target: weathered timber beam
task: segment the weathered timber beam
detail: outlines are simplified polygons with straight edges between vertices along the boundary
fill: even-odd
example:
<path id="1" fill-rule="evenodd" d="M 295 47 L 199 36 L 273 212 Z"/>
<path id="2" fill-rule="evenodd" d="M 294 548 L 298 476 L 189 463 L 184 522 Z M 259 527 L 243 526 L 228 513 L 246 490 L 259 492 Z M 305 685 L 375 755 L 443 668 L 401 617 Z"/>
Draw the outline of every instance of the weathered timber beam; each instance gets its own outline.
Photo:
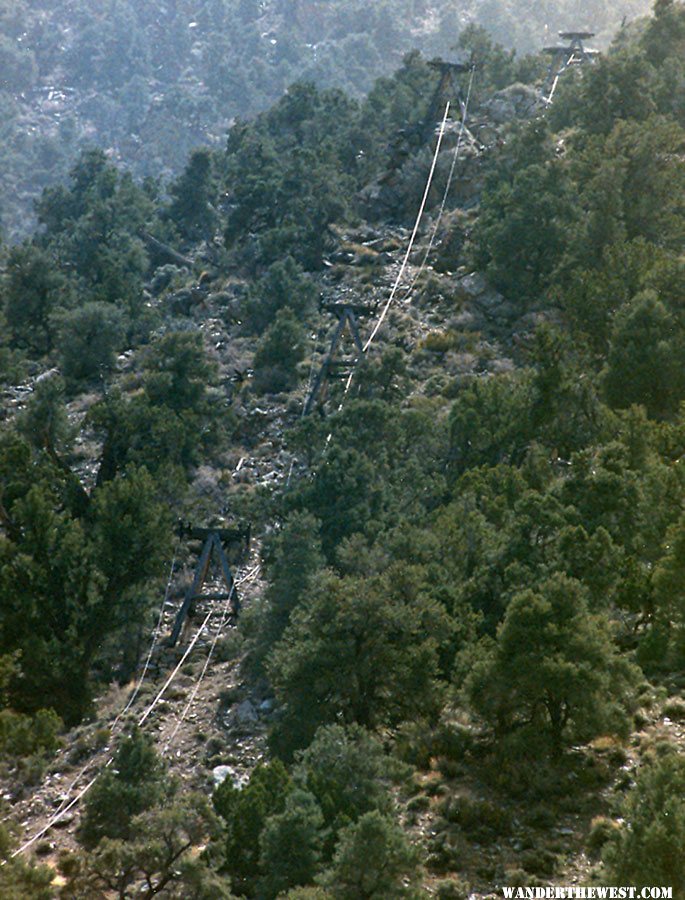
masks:
<path id="1" fill-rule="evenodd" d="M 191 268 L 194 264 L 194 260 L 179 253 L 167 244 L 164 243 L 145 231 L 140 231 L 139 235 L 144 242 L 153 250 L 166 257 L 177 265 Z"/>

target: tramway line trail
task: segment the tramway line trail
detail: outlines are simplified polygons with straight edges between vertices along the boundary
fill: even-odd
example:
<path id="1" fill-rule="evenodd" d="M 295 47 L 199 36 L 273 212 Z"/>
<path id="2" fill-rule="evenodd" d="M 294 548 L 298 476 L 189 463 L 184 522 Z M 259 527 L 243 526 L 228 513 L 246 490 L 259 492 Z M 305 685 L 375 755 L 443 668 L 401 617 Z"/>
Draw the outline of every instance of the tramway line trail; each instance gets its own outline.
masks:
<path id="1" fill-rule="evenodd" d="M 132 720 L 142 729 L 150 728 L 160 735 L 165 732 L 163 751 L 168 755 L 194 702 L 201 702 L 200 688 L 205 678 L 219 639 L 228 632 L 228 600 L 222 610 L 215 604 L 209 603 L 203 618 L 186 645 L 178 647 L 180 658 L 169 672 L 160 667 L 158 680 L 163 682 L 141 711 L 135 711 L 135 700 L 142 697 L 141 690 L 145 678 L 154 666 L 154 653 L 168 657 L 168 650 L 158 645 L 161 628 L 165 620 L 165 612 L 171 580 L 170 576 L 149 652 L 146 657 L 141 677 L 122 708 L 115 716 L 108 727 L 109 741 L 97 750 L 74 777 L 73 773 L 49 776 L 40 792 L 32 798 L 22 818 L 26 827 L 39 822 L 38 829 L 13 852 L 12 858 L 24 853 L 55 828 L 63 828 L 72 825 L 75 809 L 94 784 L 99 774 L 112 764 L 114 757 L 114 744 L 122 732 L 124 724 Z M 190 698 L 179 715 L 175 715 L 175 708 L 165 701 L 165 696 L 189 659 L 210 647 Z M 260 568 L 254 564 L 237 582 L 238 587 L 248 584 L 258 579 Z M 64 748 L 56 758 L 53 769 L 67 763 L 72 748 Z M 170 734 L 166 724 L 169 719 L 175 720 Z M 58 806 L 53 812 L 49 811 L 49 803 Z M 42 811 L 36 809 L 37 804 L 42 805 Z"/>

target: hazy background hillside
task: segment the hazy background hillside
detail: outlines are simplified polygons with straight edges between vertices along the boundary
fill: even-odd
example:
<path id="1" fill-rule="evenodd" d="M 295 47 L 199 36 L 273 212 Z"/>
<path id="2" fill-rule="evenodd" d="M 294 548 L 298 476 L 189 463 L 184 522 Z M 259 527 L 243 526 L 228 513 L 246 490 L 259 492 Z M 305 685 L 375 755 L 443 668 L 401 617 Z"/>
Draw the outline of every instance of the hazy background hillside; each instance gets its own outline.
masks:
<path id="1" fill-rule="evenodd" d="M 35 210 L 39 227 L 21 243 L 0 245 L 0 897 L 10 900 L 137 900 L 144 894 L 174 900 L 490 900 L 503 886 L 664 885 L 685 897 L 685 57 L 685 0 L 655 0 L 653 14 L 630 25 L 595 63 L 563 74 L 551 105 L 541 101 L 542 55 L 524 55 L 545 36 L 521 30 L 522 57 L 499 45 L 483 25 L 451 26 L 420 4 L 344 7 L 243 7 L 164 11 L 167 28 L 114 3 L 96 13 L 6 7 L 5 71 L 26 84 L 5 122 L 7 200 L 29 209 L 30 193 L 68 168 L 68 177 L 42 191 Z M 440 121 L 431 55 L 476 52 L 467 121 Z M 208 530 L 225 544 L 241 608 L 218 560 L 205 569 Z M 371 66 L 352 63 L 357 44 L 380 65 L 403 59 L 360 96 Z M 312 73 L 314 42 L 321 78 L 346 78 L 344 90 L 292 79 Z M 19 199 L 8 173 L 26 181 Z M 514 34 L 500 15 L 498 37 Z"/>
<path id="2" fill-rule="evenodd" d="M 320 86 L 337 86 L 356 96 L 368 90 L 377 76 L 394 71 L 408 49 L 417 48 L 426 54 L 448 54 L 468 22 L 484 24 L 498 42 L 524 52 L 535 51 L 561 28 L 589 27 L 598 32 L 597 45 L 605 45 L 624 19 L 628 21 L 648 11 L 648 0 L 533 2 L 518 0 L 319 0 L 152 0 L 144 3 L 116 0 L 54 2 L 50 0 L 0 0 L 0 159 L 4 178 L 0 192 L 0 212 L 4 238 L 12 239 L 32 231 L 32 202 L 44 187 L 64 177 L 79 148 L 96 144 L 139 176 L 167 176 L 180 170 L 194 146 L 221 144 L 234 117 L 248 117 L 268 107 L 295 80 L 312 80 Z"/>

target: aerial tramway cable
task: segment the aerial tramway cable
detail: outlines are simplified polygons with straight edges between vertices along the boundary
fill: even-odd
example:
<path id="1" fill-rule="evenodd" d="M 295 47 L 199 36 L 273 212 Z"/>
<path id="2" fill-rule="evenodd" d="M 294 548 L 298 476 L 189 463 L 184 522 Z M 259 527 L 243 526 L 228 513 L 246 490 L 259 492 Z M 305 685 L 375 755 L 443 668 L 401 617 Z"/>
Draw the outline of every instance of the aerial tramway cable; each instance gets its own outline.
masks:
<path id="1" fill-rule="evenodd" d="M 98 772 L 93 777 L 66 806 L 57 810 L 51 817 L 45 826 L 13 852 L 9 857 L 12 859 L 23 853 L 50 830 L 58 821 L 80 802 L 83 797 L 94 785 L 100 773 L 111 765 L 114 759 L 112 754 L 99 768 Z M 164 694 L 173 681 L 195 646 L 198 640 L 215 611 L 213 606 L 209 611 L 180 660 L 162 687 L 140 717 L 137 724 L 142 727 L 161 700 Z M 236 583 L 241 584 L 256 577 L 259 570 L 258 565 Z M 87 767 L 77 777 L 68 789 L 68 794 L 87 770 Z M 179 728 L 177 728 L 167 744 L 168 747 Z M 165 596 L 165 603 L 168 596 L 169 584 Z M 202 678 L 206 672 L 207 664 L 203 670 Z M 211 648 L 213 649 L 216 643 L 216 637 Z M 188 713 L 185 709 L 182 719 Z M 222 625 L 226 620 L 222 615 Z M 118 718 L 124 715 L 122 711 Z M 6 860 L 0 864 L 5 865 Z"/>
<path id="2" fill-rule="evenodd" d="M 366 354 L 381 326 L 387 314 L 397 292 L 414 245 L 430 191 L 444 134 L 446 123 L 451 104 L 447 102 L 441 124 L 435 150 L 422 198 L 406 252 L 403 258 L 401 266 L 388 299 L 370 336 L 362 347 L 362 353 Z M 341 412 L 350 389 L 354 376 L 354 367 L 346 380 L 342 398 L 336 411 Z M 322 454 L 325 455 L 332 439 L 332 430 L 327 436 Z"/>
<path id="3" fill-rule="evenodd" d="M 388 299 L 369 337 L 362 348 L 365 355 L 370 349 L 385 319 L 399 288 L 420 227 L 433 180 L 441 147 L 450 106 L 448 101 L 441 124 L 435 151 L 422 199 L 408 246 L 399 271 Z M 429 243 L 419 268 L 403 298 L 408 297 L 425 267 L 443 216 L 463 141 L 473 84 L 475 69 L 471 68 L 468 89 L 461 120 L 461 125 L 438 215 L 433 227 Z M 337 412 L 341 412 L 350 389 L 354 375 L 354 368 L 348 376 Z M 325 453 L 332 438 L 332 432 L 327 436 L 324 452 Z"/>
<path id="4" fill-rule="evenodd" d="M 555 92 L 560 80 L 560 74 L 557 74 L 555 78 L 549 95 L 547 98 L 543 98 L 547 106 L 551 105 Z"/>
<path id="5" fill-rule="evenodd" d="M 386 316 L 398 290 L 414 245 L 420 224 L 422 220 L 431 187 L 444 134 L 446 122 L 451 104 L 447 102 L 444 115 L 441 124 L 435 151 L 422 199 L 408 246 L 406 251 L 398 274 L 389 297 L 377 322 L 371 334 L 364 345 L 363 350 L 366 353 L 373 342 Z M 352 379 L 351 375 L 346 386 L 345 395 L 348 391 Z"/>
<path id="6" fill-rule="evenodd" d="M 474 78 L 475 68 L 471 68 L 466 98 L 464 105 L 459 133 L 439 211 L 432 229 L 429 243 L 424 254 L 418 271 L 414 276 L 401 301 L 406 300 L 410 295 L 425 267 L 434 244 L 444 213 L 460 152 L 466 127 L 466 122 Z"/>
<path id="7" fill-rule="evenodd" d="M 152 639 L 144 665 L 141 676 L 124 709 L 115 719 L 112 727 L 113 729 L 124 714 L 129 710 L 135 701 L 141 689 L 147 675 L 152 657 L 158 641 L 163 621 L 164 612 L 169 596 L 175 568 L 178 550 L 178 542 L 173 555 L 173 556 L 166 587 Z"/>
<path id="8" fill-rule="evenodd" d="M 164 694 L 175 678 L 187 658 L 190 654 L 209 621 L 216 608 L 212 606 L 206 616 L 192 640 L 186 649 L 181 659 L 169 677 L 152 702 L 144 712 L 138 722 L 138 726 L 142 726 L 153 711 L 162 698 Z M 258 570 L 257 566 L 236 583 L 231 590 L 229 597 L 230 598 L 236 586 L 254 578 Z"/>
<path id="9" fill-rule="evenodd" d="M 165 607 L 168 600 L 176 564 L 178 548 L 177 543 L 173 556 L 162 602 L 150 645 L 141 675 L 124 708 L 119 711 L 109 728 L 112 736 L 114 736 L 117 725 L 134 703 L 142 687 L 148 673 L 150 662 L 158 641 Z M 91 762 L 88 762 L 79 772 L 66 790 L 65 798 L 53 814 L 53 820 L 56 821 L 55 817 L 66 812 L 65 806 L 69 803 L 69 795 L 83 777 L 91 767 Z"/>
<path id="10" fill-rule="evenodd" d="M 167 741 L 163 749 L 164 754 L 169 749 L 194 702 L 202 682 L 205 676 L 213 655 L 218 639 L 229 616 L 229 610 L 231 601 L 236 585 L 234 583 L 225 602 L 220 622 L 213 639 L 201 673 L 195 685 L 190 697 L 183 710 L 170 737 Z M 248 580 L 250 580 L 258 575 L 261 567 L 257 565 L 241 580 L 241 584 Z"/>
<path id="11" fill-rule="evenodd" d="M 137 723 L 140 728 L 149 717 L 161 700 L 164 694 L 175 678 L 179 671 L 194 648 L 199 638 L 204 630 L 215 610 L 211 607 L 201 625 L 186 649 L 180 660 L 168 678 L 151 703 L 143 713 Z"/>

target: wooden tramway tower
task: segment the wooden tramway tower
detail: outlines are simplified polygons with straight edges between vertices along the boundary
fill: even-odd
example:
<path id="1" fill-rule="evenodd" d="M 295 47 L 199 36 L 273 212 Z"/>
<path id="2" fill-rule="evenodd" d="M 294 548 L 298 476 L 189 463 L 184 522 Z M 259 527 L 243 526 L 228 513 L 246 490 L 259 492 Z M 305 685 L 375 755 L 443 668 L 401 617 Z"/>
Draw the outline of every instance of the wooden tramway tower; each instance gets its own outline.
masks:
<path id="1" fill-rule="evenodd" d="M 250 524 L 232 528 L 212 527 L 206 528 L 194 527 L 180 521 L 178 531 L 179 537 L 204 542 L 192 583 L 186 592 L 183 602 L 177 614 L 172 632 L 168 640 L 168 646 L 175 646 L 186 622 L 192 615 L 195 604 L 198 600 L 221 601 L 229 601 L 231 616 L 235 620 L 240 612 L 241 606 L 234 576 L 229 561 L 230 550 L 237 547 L 241 556 L 249 550 L 251 535 Z M 204 589 L 214 557 L 218 562 L 225 590 L 218 593 L 205 593 Z"/>
<path id="2" fill-rule="evenodd" d="M 323 411 L 329 382 L 337 380 L 347 380 L 354 369 L 364 355 L 363 345 L 359 332 L 357 317 L 370 314 L 374 311 L 374 307 L 367 304 L 356 304 L 348 302 L 337 302 L 324 304 L 321 309 L 337 316 L 338 322 L 332 337 L 329 349 L 321 365 L 305 403 L 303 415 L 308 415 L 316 407 Z M 355 349 L 352 356 L 342 354 L 342 339 L 347 326 Z"/>
<path id="3" fill-rule="evenodd" d="M 435 128 L 435 123 L 440 121 L 447 102 L 458 102 L 461 116 L 463 117 L 466 103 L 461 91 L 457 76 L 470 71 L 473 65 L 465 63 L 444 61 L 440 58 L 436 58 L 428 62 L 428 66 L 439 74 L 439 80 L 430 103 L 428 111 L 423 124 L 423 132 L 426 139 L 431 136 Z"/>
<path id="4" fill-rule="evenodd" d="M 542 95 L 547 104 L 551 103 L 559 80 L 565 71 L 571 67 L 595 63 L 594 62 L 600 51 L 587 48 L 584 42 L 594 37 L 594 32 L 584 31 L 572 31 L 568 32 L 559 32 L 560 39 L 568 43 L 546 47 L 542 51 L 552 57 L 545 82 L 542 88 Z"/>
<path id="5" fill-rule="evenodd" d="M 438 82 L 432 96 L 425 116 L 422 121 L 403 127 L 398 133 L 390 149 L 391 159 L 387 173 L 381 180 L 386 181 L 391 180 L 396 170 L 400 169 L 411 153 L 417 150 L 432 139 L 436 125 L 442 118 L 447 102 L 458 105 L 463 118 L 466 103 L 459 84 L 457 76 L 471 70 L 472 66 L 465 63 L 444 61 L 439 57 L 428 62 L 428 66 L 438 74 Z"/>

